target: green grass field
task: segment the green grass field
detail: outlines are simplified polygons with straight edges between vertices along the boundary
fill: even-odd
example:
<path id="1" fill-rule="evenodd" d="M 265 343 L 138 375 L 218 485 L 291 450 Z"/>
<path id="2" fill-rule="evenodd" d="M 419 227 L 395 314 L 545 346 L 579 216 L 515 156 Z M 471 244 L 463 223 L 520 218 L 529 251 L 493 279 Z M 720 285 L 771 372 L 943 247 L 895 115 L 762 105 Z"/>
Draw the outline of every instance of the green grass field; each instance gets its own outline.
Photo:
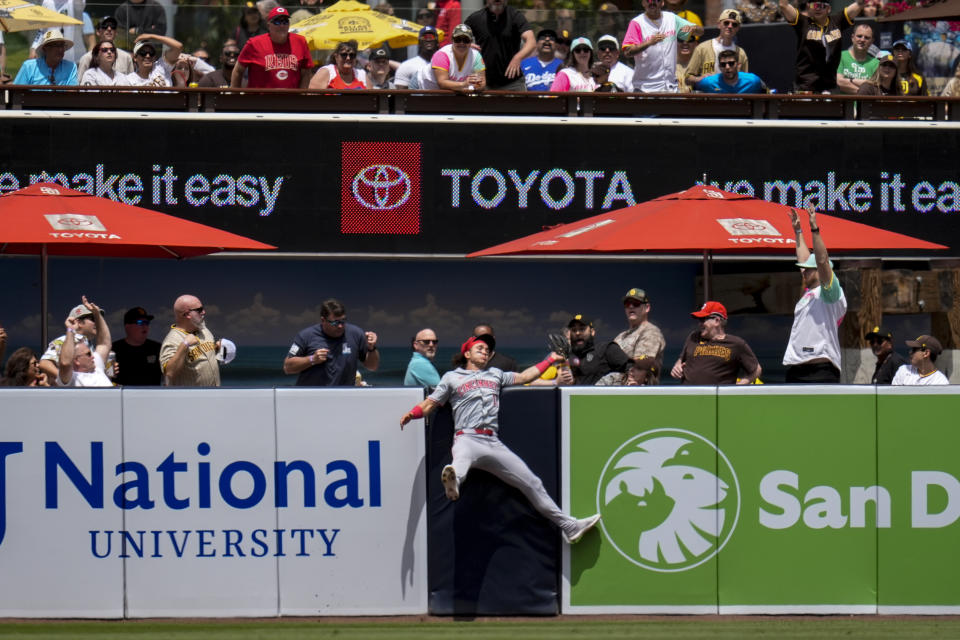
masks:
<path id="1" fill-rule="evenodd" d="M 78 622 L 72 621 L 0 622 L 0 639 L 19 639 L 70 638 L 212 640 L 222 639 L 241 640 L 267 639 L 292 640 L 324 638 L 351 639 L 405 639 L 442 638 L 446 640 L 466 640 L 483 638 L 537 640 L 642 638 L 646 640 L 681 640 L 699 638 L 736 639 L 769 638 L 783 639 L 832 638 L 910 639 L 960 637 L 960 618 L 927 617 L 893 618 L 866 616 L 720 618 L 711 617 L 639 617 L 615 620 L 575 617 L 512 620 L 508 619 L 460 621 L 412 618 L 408 619 L 309 620 L 193 621 L 154 621 Z"/>

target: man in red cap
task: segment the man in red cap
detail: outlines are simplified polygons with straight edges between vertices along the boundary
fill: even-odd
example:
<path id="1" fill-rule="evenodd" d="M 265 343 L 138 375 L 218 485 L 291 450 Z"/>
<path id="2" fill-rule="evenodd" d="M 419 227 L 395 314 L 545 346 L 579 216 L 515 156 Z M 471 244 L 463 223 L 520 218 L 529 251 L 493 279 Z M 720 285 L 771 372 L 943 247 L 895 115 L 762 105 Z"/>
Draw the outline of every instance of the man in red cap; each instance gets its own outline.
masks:
<path id="1" fill-rule="evenodd" d="M 459 499 L 461 485 L 471 468 L 478 468 L 494 475 L 523 493 L 535 509 L 560 529 L 566 542 L 571 544 L 576 542 L 600 520 L 600 514 L 577 519 L 563 513 L 546 491 L 541 481 L 518 455 L 510 450 L 498 437 L 499 398 L 502 387 L 530 383 L 561 358 L 553 352 L 541 362 L 519 373 L 505 372 L 497 368 L 484 368 L 496 343 L 490 334 L 471 337 L 462 344 L 457 369 L 446 373 L 430 396 L 401 417 L 401 429 L 412 420 L 423 418 L 449 400 L 453 413 L 455 429 L 451 463 L 442 469 L 441 480 L 450 501 Z"/>
<path id="2" fill-rule="evenodd" d="M 313 65 L 306 39 L 302 35 L 289 33 L 290 17 L 288 10 L 277 5 L 268 14 L 268 33 L 252 37 L 245 44 L 232 71 L 230 87 L 241 88 L 244 72 L 249 69 L 248 88 L 307 88 L 311 77 L 309 70 Z"/>
<path id="3" fill-rule="evenodd" d="M 742 338 L 726 334 L 727 312 L 723 304 L 715 301 L 708 301 L 697 311 L 690 314 L 700 322 L 699 328 L 690 334 L 686 340 L 680 356 L 670 372 L 673 377 L 681 380 L 683 384 L 700 385 L 745 384 L 753 383 L 761 375 L 761 367 L 753 351 Z M 743 371 L 743 377 L 737 377 Z"/>

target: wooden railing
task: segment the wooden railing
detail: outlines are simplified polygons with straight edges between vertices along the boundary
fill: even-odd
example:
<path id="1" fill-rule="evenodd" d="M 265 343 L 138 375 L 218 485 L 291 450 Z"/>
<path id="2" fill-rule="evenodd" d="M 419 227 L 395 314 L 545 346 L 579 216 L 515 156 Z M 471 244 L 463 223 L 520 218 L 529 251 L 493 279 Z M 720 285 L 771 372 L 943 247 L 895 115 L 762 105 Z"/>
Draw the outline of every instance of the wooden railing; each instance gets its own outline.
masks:
<path id="1" fill-rule="evenodd" d="M 960 121 L 960 98 L 926 97 L 864 97 L 860 96 L 779 94 L 750 95 L 581 93 L 516 93 L 493 91 L 464 95 L 443 91 L 378 90 L 370 91 L 303 91 L 256 89 L 227 89 L 115 87 L 64 87 L 42 88 L 9 85 L 2 88 L 2 110 L 113 111 L 161 112 L 391 114 L 647 118 L 664 118 L 832 120 L 909 120 Z"/>

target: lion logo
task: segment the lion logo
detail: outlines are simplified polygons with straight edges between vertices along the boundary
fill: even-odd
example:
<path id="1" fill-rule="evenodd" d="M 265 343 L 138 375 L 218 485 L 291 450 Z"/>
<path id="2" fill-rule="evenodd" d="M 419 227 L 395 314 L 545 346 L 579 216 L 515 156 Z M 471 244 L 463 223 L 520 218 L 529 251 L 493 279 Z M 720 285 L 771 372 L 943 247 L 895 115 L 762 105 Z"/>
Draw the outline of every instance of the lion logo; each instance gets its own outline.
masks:
<path id="1" fill-rule="evenodd" d="M 653 571 L 672 572 L 688 570 L 705 562 L 718 553 L 733 532 L 739 515 L 740 493 L 736 475 L 725 455 L 710 441 L 695 433 L 679 429 L 656 429 L 639 434 L 619 447 L 606 463 L 597 491 L 598 508 L 602 515 L 601 526 L 606 536 L 620 554 L 635 564 Z"/>

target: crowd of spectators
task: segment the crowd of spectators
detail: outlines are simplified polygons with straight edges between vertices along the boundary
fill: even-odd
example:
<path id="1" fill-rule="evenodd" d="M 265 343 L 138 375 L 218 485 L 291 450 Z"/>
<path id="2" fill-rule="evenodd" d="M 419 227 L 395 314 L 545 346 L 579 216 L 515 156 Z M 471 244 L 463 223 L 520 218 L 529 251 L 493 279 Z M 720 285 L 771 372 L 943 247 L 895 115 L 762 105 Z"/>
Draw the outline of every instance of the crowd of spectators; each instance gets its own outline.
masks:
<path id="1" fill-rule="evenodd" d="M 153 0 L 128 0 L 94 24 L 82 0 L 43 0 L 44 6 L 79 19 L 84 24 L 37 31 L 27 59 L 12 82 L 25 85 L 260 87 L 302 89 L 445 89 L 463 92 L 487 90 L 552 91 L 758 93 L 768 91 L 765 79 L 750 73 L 750 54 L 763 57 L 765 51 L 749 51 L 737 41 L 743 24 L 782 22 L 792 26 L 796 38 L 793 91 L 804 93 L 838 93 L 876 95 L 928 95 L 930 86 L 917 68 L 913 43 L 900 39 L 887 51 L 877 48 L 873 27 L 853 20 L 859 16 L 877 16 L 882 0 L 858 0 L 836 10 L 826 1 L 792 3 L 788 0 L 728 0 L 716 23 L 719 35 L 703 41 L 704 19 L 686 7 L 686 0 L 636 0 L 637 16 L 611 2 L 600 3 L 592 12 L 550 9 L 540 0 L 527 10 L 508 5 L 507 0 L 484 0 L 484 8 L 466 15 L 458 0 L 429 1 L 410 10 L 410 17 L 421 25 L 417 45 L 399 49 L 383 42 L 362 50 L 350 39 L 327 51 L 310 50 L 307 39 L 289 28 L 324 9 L 323 0 L 299 0 L 299 6 L 286 8 L 273 0 L 247 1 L 240 7 L 234 23 L 220 27 L 217 36 L 202 28 L 189 54 L 175 36 L 163 7 Z M 960 94 L 960 80 L 949 83 L 943 95 Z M 397 11 L 385 1 L 371 8 L 392 15 Z M 895 62 L 896 77 L 880 67 L 885 58 Z M 722 67 L 719 61 L 724 51 L 733 51 L 735 58 Z M 844 35 L 852 31 L 852 47 L 842 49 Z M 208 51 L 219 52 L 215 69 Z M 223 20 L 210 20 L 213 29 Z M 177 18 L 175 25 L 192 23 Z"/>

